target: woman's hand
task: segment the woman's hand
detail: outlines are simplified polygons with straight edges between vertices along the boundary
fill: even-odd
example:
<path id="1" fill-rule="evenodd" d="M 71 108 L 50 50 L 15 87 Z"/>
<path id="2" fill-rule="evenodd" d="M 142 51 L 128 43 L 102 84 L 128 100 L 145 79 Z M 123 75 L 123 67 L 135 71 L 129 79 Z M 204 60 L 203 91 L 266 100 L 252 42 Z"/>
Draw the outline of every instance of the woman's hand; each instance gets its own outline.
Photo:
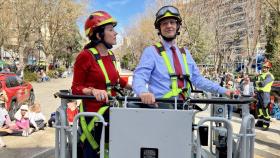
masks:
<path id="1" fill-rule="evenodd" d="M 93 97 L 94 95 L 97 101 L 103 101 L 106 100 L 104 101 L 109 102 L 108 95 L 106 91 L 105 90 L 101 90 L 92 88 L 91 91 L 91 95 L 92 93 Z"/>

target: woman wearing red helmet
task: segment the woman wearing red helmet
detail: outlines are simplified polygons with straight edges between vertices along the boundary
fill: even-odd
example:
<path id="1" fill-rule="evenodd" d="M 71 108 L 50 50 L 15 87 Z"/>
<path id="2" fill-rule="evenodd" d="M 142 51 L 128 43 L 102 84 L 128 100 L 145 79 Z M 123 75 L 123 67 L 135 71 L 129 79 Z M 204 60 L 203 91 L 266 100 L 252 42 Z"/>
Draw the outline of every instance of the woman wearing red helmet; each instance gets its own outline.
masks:
<path id="1" fill-rule="evenodd" d="M 107 104 L 108 100 L 108 95 L 117 95 L 113 88 L 114 85 L 118 84 L 122 87 L 131 87 L 125 80 L 121 79 L 116 68 L 115 58 L 113 54 L 110 50 L 116 43 L 116 36 L 117 34 L 114 29 L 117 24 L 116 20 L 109 14 L 103 11 L 96 11 L 89 16 L 85 23 L 85 33 L 90 41 L 79 54 L 76 59 L 74 66 L 74 75 L 72 85 L 72 93 L 79 95 L 92 95 L 96 97 L 96 100 L 83 100 L 79 111 L 96 112 L 104 116 L 105 120 L 108 121 L 109 117 L 109 112 Z M 101 125 L 95 126 L 96 125 L 90 117 L 89 119 L 82 117 L 80 121 L 83 133 L 80 139 L 83 143 L 83 157 L 98 157 L 99 149 L 99 144 Z M 109 130 L 105 130 L 107 135 Z"/>

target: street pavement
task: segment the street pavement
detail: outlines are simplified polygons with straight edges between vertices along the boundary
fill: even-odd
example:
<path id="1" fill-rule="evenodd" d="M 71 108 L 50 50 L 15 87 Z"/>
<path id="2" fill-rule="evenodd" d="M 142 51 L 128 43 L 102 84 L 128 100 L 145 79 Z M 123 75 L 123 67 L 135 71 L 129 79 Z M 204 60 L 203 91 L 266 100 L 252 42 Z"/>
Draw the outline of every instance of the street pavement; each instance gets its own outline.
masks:
<path id="1" fill-rule="evenodd" d="M 55 129 L 47 127 L 45 130 L 36 132 L 32 134 L 28 137 L 14 136 L 8 136 L 2 137 L 8 147 L 0 149 L 0 158 L 45 158 L 54 158 L 53 154 L 55 141 L 54 130 Z M 41 103 L 43 114 L 49 119 L 50 113 L 55 111 L 60 104 L 60 99 L 55 99 L 52 95 L 62 89 L 70 89 L 72 78 L 68 76 L 68 78 L 53 79 L 49 82 L 39 83 L 32 83 L 34 88 L 37 101 Z M 280 122 L 272 118 L 271 127 L 268 131 L 263 131 L 256 128 L 255 154 L 254 158 L 280 158 Z M 236 134 L 239 130 L 241 119 L 239 118 L 239 114 L 234 114 L 232 121 L 233 128 Z M 209 116 L 209 111 L 205 111 L 197 115 L 198 120 L 202 117 Z"/>
<path id="2" fill-rule="evenodd" d="M 0 148 L 0 158 L 29 158 L 34 157 L 43 158 L 43 156 L 39 153 L 45 153 L 44 157 L 48 157 L 48 155 L 53 153 L 53 149 L 55 145 L 55 141 L 54 128 L 47 127 L 45 130 L 32 133 L 29 137 L 15 136 L 8 136 L 2 137 L 7 146 L 6 148 Z M 54 97 L 54 93 L 62 89 L 70 89 L 71 85 L 72 77 L 67 78 L 51 79 L 51 81 L 42 83 L 32 82 L 33 87 L 35 92 L 35 100 L 41 104 L 41 109 L 43 114 L 49 119 L 51 113 L 55 111 L 60 104 L 60 99 Z"/>

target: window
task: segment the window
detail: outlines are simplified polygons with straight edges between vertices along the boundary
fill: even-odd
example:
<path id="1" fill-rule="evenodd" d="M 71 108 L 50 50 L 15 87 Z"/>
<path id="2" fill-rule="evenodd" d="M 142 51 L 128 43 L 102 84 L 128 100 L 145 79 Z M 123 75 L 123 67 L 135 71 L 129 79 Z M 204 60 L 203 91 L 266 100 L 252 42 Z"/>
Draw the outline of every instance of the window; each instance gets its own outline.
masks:
<path id="1" fill-rule="evenodd" d="M 9 88 L 11 87 L 9 78 L 6 78 L 6 87 Z"/>
<path id="2" fill-rule="evenodd" d="M 17 76 L 10 76 L 6 79 L 9 80 L 9 85 L 10 83 L 9 87 L 15 87 L 19 86 L 19 83 L 16 77 Z M 8 86 L 7 85 L 7 87 L 8 87 Z"/>

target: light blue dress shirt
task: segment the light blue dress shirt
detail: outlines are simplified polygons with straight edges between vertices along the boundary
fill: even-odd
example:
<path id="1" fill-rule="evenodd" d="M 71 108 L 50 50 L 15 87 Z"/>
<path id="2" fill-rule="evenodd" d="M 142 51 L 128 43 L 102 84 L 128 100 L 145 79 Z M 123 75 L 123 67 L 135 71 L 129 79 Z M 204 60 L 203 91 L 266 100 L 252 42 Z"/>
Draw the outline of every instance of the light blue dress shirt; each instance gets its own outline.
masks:
<path id="1" fill-rule="evenodd" d="M 134 72 L 133 81 L 132 87 L 134 92 L 138 95 L 144 92 L 150 92 L 154 94 L 156 98 L 160 98 L 171 90 L 171 82 L 170 77 L 162 56 L 161 57 L 154 46 L 150 46 L 145 48 L 139 63 Z M 190 75 L 190 79 L 193 85 L 197 88 L 208 92 L 224 94 L 227 90 L 223 87 L 222 87 L 216 83 L 209 80 L 203 77 L 200 73 L 198 68 L 189 51 L 185 47 L 187 61 L 189 69 Z M 163 45 L 171 63 L 174 71 L 172 52 L 170 48 L 171 44 L 163 40 Z M 185 75 L 185 68 L 183 62 L 183 57 L 179 50 L 179 49 L 176 45 L 176 52 L 180 61 L 183 73 Z"/>

